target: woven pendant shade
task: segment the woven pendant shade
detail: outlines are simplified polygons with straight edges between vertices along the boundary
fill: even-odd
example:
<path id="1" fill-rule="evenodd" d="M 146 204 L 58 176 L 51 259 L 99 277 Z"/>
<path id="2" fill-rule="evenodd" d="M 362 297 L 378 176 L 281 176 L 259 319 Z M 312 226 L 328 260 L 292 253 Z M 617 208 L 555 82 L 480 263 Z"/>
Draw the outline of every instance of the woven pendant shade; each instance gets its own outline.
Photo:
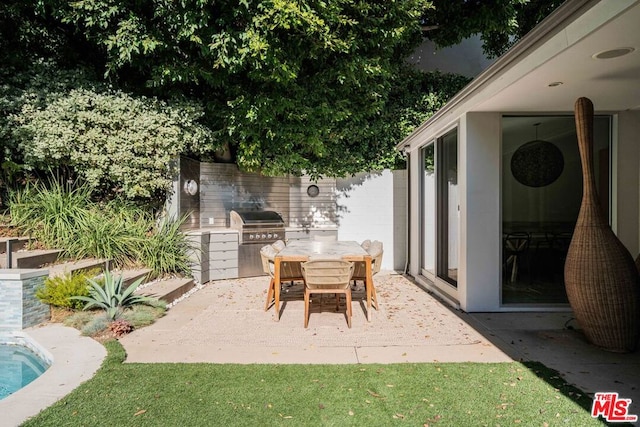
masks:
<path id="1" fill-rule="evenodd" d="M 593 163 L 593 104 L 588 98 L 579 98 L 575 104 L 575 116 L 578 141 L 583 173 L 583 198 L 573 237 L 566 257 L 564 276 L 568 299 L 578 322 L 588 340 L 593 344 L 606 350 L 616 352 L 633 352 L 638 344 L 640 329 L 640 299 L 639 276 L 632 256 L 615 235 L 602 214 L 596 190 Z"/>

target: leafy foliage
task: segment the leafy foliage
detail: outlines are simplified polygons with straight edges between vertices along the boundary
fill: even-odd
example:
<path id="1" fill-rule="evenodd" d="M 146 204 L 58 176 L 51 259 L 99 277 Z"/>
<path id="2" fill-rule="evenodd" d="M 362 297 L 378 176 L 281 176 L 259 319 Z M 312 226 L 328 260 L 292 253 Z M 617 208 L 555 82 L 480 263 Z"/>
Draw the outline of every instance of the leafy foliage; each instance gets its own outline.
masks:
<path id="1" fill-rule="evenodd" d="M 497 57 L 506 51 L 545 17 L 564 2 L 564 0 L 507 0 L 481 1 L 467 1 L 433 0 L 434 7 L 430 9 L 423 15 L 422 22 L 426 37 L 443 47 L 454 45 L 471 36 L 479 34 L 484 42 L 483 47 L 485 54 L 489 57 Z"/>
<path id="2" fill-rule="evenodd" d="M 150 325 L 165 314 L 166 310 L 166 302 L 159 300 L 147 303 L 151 305 L 138 304 L 131 307 L 123 312 L 119 319 L 127 322 L 135 329 Z M 102 333 L 107 329 L 111 323 L 104 312 L 99 313 L 84 311 L 79 311 L 64 319 L 64 324 L 82 331 L 83 335 L 94 336 Z"/>
<path id="3" fill-rule="evenodd" d="M 172 179 L 176 172 L 173 161 L 179 154 L 212 149 L 212 131 L 198 123 L 204 113 L 193 103 L 174 103 L 170 105 L 152 98 L 135 98 L 120 91 L 98 92 L 87 89 L 73 89 L 66 93 L 62 93 L 43 108 L 38 108 L 37 103 L 25 103 L 15 120 L 19 125 L 16 132 L 25 165 L 32 168 L 69 167 L 86 182 L 92 192 L 100 194 L 122 193 L 127 199 L 161 199 L 171 187 Z"/>
<path id="4" fill-rule="evenodd" d="M 108 74 L 122 84 L 143 80 L 159 93 L 181 93 L 195 96 L 206 104 L 208 120 L 220 142 L 231 147 L 240 168 L 270 175 L 307 172 L 313 175 L 342 175 L 379 167 L 381 158 L 393 162 L 395 141 L 389 134 L 375 135 L 359 129 L 379 120 L 387 109 L 393 82 L 403 64 L 403 59 L 421 41 L 419 19 L 431 3 L 424 0 L 406 0 L 395 2 L 353 2 L 345 0 L 315 3 L 286 0 L 264 0 L 246 3 L 161 2 L 148 2 L 135 5 L 92 0 L 73 3 L 59 11 L 64 20 L 77 26 L 89 40 L 94 40 L 106 51 Z"/>
<path id="5" fill-rule="evenodd" d="M 0 141 L 5 152 L 4 183 L 25 171 L 55 166 L 83 176 L 95 190 L 108 194 L 116 192 L 135 199 L 163 199 L 171 169 L 167 161 L 172 155 L 193 153 L 203 160 L 213 159 L 222 147 L 228 147 L 241 169 L 275 175 L 303 173 L 338 176 L 392 166 L 399 158 L 393 147 L 413 125 L 415 119 L 428 115 L 453 94 L 449 90 L 410 92 L 410 87 L 428 91 L 425 79 L 442 82 L 438 77 L 407 71 L 404 60 L 425 36 L 446 47 L 474 34 L 481 34 L 489 55 L 500 54 L 561 2 L 557 0 L 501 0 L 493 2 L 432 0 L 368 1 L 335 0 L 319 2 L 284 0 L 259 0 L 248 2 L 159 1 L 117 2 L 106 0 L 20 2 L 11 0 L 0 4 Z"/>
<path id="6" fill-rule="evenodd" d="M 12 219 L 15 225 L 26 234 L 36 238 L 46 246 L 53 248 L 64 248 L 76 240 L 79 235 L 76 224 L 83 221 L 87 214 L 87 208 L 90 203 L 90 189 L 84 185 L 74 186 L 62 183 L 52 178 L 47 185 L 43 182 L 27 185 L 24 189 L 15 191 L 11 193 L 9 202 Z"/>
<path id="7" fill-rule="evenodd" d="M 89 196 L 91 192 L 87 185 L 62 184 L 58 181 L 51 179 L 47 186 L 42 182 L 11 193 L 9 206 L 13 222 L 23 233 L 31 235 L 47 247 L 64 249 L 66 255 L 73 258 L 85 258 L 89 257 L 109 259 L 118 267 L 141 263 L 151 268 L 156 275 L 170 273 L 189 272 L 188 252 L 191 248 L 186 236 L 179 230 L 185 219 L 164 219 L 158 222 L 154 216 L 139 206 L 117 199 L 106 202 L 93 202 Z"/>
<path id="8" fill-rule="evenodd" d="M 176 220 L 168 218 L 161 219 L 145 237 L 144 240 L 139 241 L 137 257 L 143 264 L 150 268 L 158 275 L 179 271 L 185 272 L 190 270 L 190 260 L 188 253 L 192 249 L 185 233 L 180 230 L 181 226 L 187 218 L 186 214 L 183 218 Z"/>
<path id="9" fill-rule="evenodd" d="M 138 286 L 143 282 L 144 278 L 140 278 L 125 288 L 123 276 L 114 276 L 109 271 L 105 271 L 103 283 L 91 279 L 87 279 L 90 287 L 88 296 L 77 296 L 72 298 L 85 302 L 84 310 L 95 308 L 100 308 L 105 310 L 107 318 L 111 320 L 115 320 L 120 317 L 124 309 L 128 308 L 136 304 L 144 304 L 153 302 L 155 299 L 147 296 L 139 295 L 134 293 Z"/>
<path id="10" fill-rule="evenodd" d="M 71 298 L 77 296 L 89 296 L 89 289 L 87 285 L 87 279 L 96 275 L 100 271 L 95 269 L 91 271 L 67 274 L 59 276 L 45 278 L 44 285 L 36 291 L 36 297 L 44 303 L 59 307 L 75 309 L 81 309 L 83 305 L 81 301 Z"/>
<path id="11" fill-rule="evenodd" d="M 91 316 L 88 321 L 81 326 L 80 330 L 82 335 L 87 336 L 95 336 L 101 333 L 107 329 L 109 324 L 112 320 L 104 313 L 99 314 Z"/>

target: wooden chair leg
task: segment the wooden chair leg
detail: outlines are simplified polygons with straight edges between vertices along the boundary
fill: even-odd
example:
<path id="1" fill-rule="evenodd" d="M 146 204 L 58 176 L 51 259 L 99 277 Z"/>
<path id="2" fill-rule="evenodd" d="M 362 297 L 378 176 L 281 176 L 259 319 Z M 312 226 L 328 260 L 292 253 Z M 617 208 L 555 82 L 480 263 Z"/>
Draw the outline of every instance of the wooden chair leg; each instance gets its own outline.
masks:
<path id="1" fill-rule="evenodd" d="M 376 289 L 372 282 L 372 293 L 371 291 L 372 297 L 372 301 L 374 306 L 377 311 L 378 309 L 378 305 Z"/>
<path id="2" fill-rule="evenodd" d="M 271 278 L 270 283 L 268 289 L 267 297 L 265 307 L 265 311 L 267 311 L 271 303 L 271 302 L 274 297 L 275 289 L 275 282 L 273 278 Z"/>
<path id="3" fill-rule="evenodd" d="M 309 315 L 310 294 L 307 289 L 305 289 L 304 298 L 305 309 L 304 310 L 304 327 L 306 328 L 308 327 Z"/>
<path id="4" fill-rule="evenodd" d="M 349 289 L 345 294 L 346 300 L 346 307 L 347 319 L 348 327 L 351 328 L 352 308 L 351 300 L 352 302 L 351 293 Z"/>

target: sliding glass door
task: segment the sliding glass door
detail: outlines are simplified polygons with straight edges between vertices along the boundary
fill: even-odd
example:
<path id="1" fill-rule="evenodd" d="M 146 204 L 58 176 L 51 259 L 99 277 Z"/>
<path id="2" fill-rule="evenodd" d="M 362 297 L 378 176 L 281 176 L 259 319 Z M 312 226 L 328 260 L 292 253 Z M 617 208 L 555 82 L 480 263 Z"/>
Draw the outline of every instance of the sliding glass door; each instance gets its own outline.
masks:
<path id="1" fill-rule="evenodd" d="M 422 190 L 422 249 L 422 274 L 433 280 L 437 277 L 452 286 L 457 288 L 459 243 L 459 204 L 458 181 L 458 134 L 456 128 L 423 148 L 421 152 L 423 169 Z"/>
<path id="2" fill-rule="evenodd" d="M 503 117 L 502 157 L 502 304 L 558 304 L 567 303 L 564 281 L 564 263 L 581 203 L 582 193 L 582 174 L 574 116 Z M 594 159 L 600 202 L 606 215 L 609 211 L 609 150 L 611 138 L 610 116 L 597 116 L 594 121 Z"/>

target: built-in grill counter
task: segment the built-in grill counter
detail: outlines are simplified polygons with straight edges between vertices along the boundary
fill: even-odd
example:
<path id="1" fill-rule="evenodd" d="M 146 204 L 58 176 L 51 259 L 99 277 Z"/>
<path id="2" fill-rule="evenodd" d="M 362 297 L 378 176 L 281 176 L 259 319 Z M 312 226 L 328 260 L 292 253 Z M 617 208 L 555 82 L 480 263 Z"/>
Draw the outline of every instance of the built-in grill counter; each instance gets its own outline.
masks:
<path id="1" fill-rule="evenodd" d="M 230 213 L 230 227 L 238 231 L 239 240 L 238 251 L 238 277 L 249 277 L 262 275 L 263 271 L 260 253 L 260 249 L 265 245 L 270 244 L 276 241 L 285 239 L 285 225 L 281 215 L 274 211 L 260 210 L 232 210 Z"/>

